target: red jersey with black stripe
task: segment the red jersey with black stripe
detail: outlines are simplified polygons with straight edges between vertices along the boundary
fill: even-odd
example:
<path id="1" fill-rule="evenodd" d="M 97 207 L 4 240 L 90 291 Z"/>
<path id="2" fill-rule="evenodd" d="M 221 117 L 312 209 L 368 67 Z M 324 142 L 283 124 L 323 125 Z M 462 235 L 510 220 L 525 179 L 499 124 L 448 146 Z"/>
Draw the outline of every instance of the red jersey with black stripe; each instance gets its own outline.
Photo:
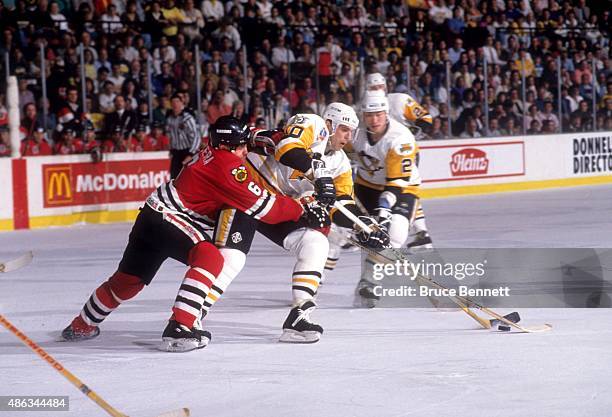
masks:
<path id="1" fill-rule="evenodd" d="M 230 151 L 207 147 L 196 155 L 189 164 L 185 166 L 177 178 L 162 185 L 149 196 L 146 203 L 157 211 L 172 212 L 197 223 L 212 224 L 216 219 L 218 213 L 221 209 L 230 207 L 241 211 L 263 222 L 272 224 L 290 221 L 297 221 L 303 213 L 302 206 L 292 198 L 271 193 L 249 174 L 243 161 Z"/>

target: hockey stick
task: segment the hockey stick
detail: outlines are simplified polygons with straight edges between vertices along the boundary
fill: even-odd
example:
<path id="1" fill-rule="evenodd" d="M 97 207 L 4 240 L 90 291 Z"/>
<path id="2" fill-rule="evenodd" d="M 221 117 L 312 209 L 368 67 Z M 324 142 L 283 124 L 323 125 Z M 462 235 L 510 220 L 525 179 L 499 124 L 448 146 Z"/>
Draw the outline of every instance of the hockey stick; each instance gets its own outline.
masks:
<path id="1" fill-rule="evenodd" d="M 107 413 L 113 417 L 129 417 L 115 409 L 73 374 L 35 342 L 18 329 L 0 313 L 0 323 L 8 330 L 12 333 L 22 342 L 40 356 L 44 360 L 62 375 L 80 391 L 92 400 L 99 406 L 104 409 Z M 158 415 L 157 417 L 189 417 L 190 413 L 188 408 L 183 408 Z"/>
<path id="2" fill-rule="evenodd" d="M 448 298 L 460 307 L 467 314 L 476 321 L 483 327 L 489 329 L 492 323 L 476 315 L 469 307 L 475 308 L 483 312 L 509 326 L 526 333 L 542 332 L 553 329 L 551 325 L 547 324 L 531 327 L 522 326 L 516 323 L 488 308 L 481 305 L 466 297 L 460 296 L 449 296 Z M 340 203 L 336 201 L 334 206 L 364 231 L 372 233 L 373 229 L 362 221 Z M 349 241 L 365 250 L 387 259 L 392 262 L 396 260 L 366 247 L 355 239 L 349 238 Z M 418 275 L 414 278 L 437 288 L 446 290 L 448 289 L 429 278 L 422 275 Z M 398 259 L 406 259 L 404 255 L 395 249 L 391 248 L 390 249 Z"/>
<path id="3" fill-rule="evenodd" d="M 32 261 L 33 257 L 32 251 L 28 251 L 22 255 L 17 258 L 8 261 L 0 262 L 0 272 L 11 272 L 18 269 L 28 265 Z"/>

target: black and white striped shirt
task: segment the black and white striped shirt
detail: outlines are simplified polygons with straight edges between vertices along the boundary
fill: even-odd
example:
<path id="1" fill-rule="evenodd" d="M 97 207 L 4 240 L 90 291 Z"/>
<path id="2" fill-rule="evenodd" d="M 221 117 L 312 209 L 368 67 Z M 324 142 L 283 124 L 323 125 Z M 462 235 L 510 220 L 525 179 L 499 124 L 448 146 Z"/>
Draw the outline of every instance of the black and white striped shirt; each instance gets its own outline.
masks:
<path id="1" fill-rule="evenodd" d="M 166 119 L 166 129 L 170 142 L 170 150 L 188 150 L 192 155 L 199 151 L 201 140 L 195 119 L 191 114 L 184 110 L 177 116 L 172 113 L 170 113 Z"/>

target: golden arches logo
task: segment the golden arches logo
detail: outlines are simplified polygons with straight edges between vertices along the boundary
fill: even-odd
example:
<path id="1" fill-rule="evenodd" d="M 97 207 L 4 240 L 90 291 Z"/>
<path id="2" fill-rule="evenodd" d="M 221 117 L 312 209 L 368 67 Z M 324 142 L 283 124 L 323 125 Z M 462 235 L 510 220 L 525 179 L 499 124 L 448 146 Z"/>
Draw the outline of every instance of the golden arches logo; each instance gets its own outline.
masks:
<path id="1" fill-rule="evenodd" d="M 67 203 L 72 202 L 73 196 L 70 180 L 71 176 L 71 168 L 68 166 L 63 166 L 59 167 L 50 167 L 45 169 L 46 197 L 46 203 L 50 205 L 54 204 Z"/>

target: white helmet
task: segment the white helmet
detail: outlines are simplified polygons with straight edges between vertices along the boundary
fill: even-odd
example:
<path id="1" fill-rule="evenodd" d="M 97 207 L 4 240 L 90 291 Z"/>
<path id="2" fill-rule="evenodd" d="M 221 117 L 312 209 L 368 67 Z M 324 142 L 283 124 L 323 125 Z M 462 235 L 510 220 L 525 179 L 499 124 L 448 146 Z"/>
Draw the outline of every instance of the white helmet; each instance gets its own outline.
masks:
<path id="1" fill-rule="evenodd" d="M 366 80 L 366 85 L 367 89 L 369 89 L 374 86 L 383 85 L 386 87 L 386 80 L 384 76 L 380 73 L 372 73 L 367 75 Z"/>
<path id="2" fill-rule="evenodd" d="M 326 108 L 322 116 L 324 120 L 331 120 L 331 135 L 333 135 L 339 125 L 344 125 L 353 130 L 357 129 L 359 124 L 359 120 L 353 108 L 345 104 L 338 102 L 331 102 Z"/>
<path id="3" fill-rule="evenodd" d="M 389 112 L 389 105 L 388 100 L 383 90 L 373 90 L 371 91 L 366 91 L 361 103 L 361 111 L 364 113 L 373 113 L 383 111 L 387 113 Z"/>

